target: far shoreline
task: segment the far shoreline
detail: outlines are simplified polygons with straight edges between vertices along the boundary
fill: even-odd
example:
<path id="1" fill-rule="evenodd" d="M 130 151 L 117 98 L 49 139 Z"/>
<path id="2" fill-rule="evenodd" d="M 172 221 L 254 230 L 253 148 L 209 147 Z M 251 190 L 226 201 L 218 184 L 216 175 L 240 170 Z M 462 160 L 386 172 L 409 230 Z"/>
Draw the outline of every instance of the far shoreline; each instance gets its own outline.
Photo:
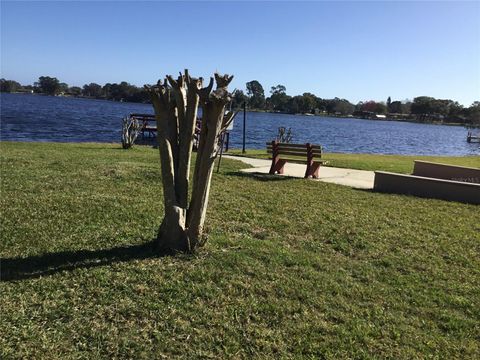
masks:
<path id="1" fill-rule="evenodd" d="M 352 116 L 345 115 L 323 114 L 299 113 L 289 113 L 266 110 L 250 109 L 246 112 L 263 113 L 274 114 L 299 116 L 314 117 L 333 118 L 338 119 L 354 119 L 370 121 L 381 121 L 392 122 L 396 121 L 428 125 L 436 125 L 457 126 L 461 126 L 467 128 L 474 127 L 472 128 L 478 127 L 471 124 L 467 124 L 455 122 L 449 122 L 433 121 L 423 122 L 409 119 L 401 118 L 390 118 L 378 119 L 364 118 Z"/>
<path id="2" fill-rule="evenodd" d="M 247 112 L 258 113 L 278 114 L 283 115 L 303 116 L 312 117 L 319 117 L 341 119 L 352 119 L 376 121 L 388 121 L 386 122 L 395 121 L 421 124 L 432 125 L 461 126 L 467 128 L 478 128 L 480 125 L 468 124 L 456 122 L 430 121 L 424 121 L 424 122 L 411 119 L 401 118 L 389 118 L 388 116 L 384 119 L 378 119 L 364 118 L 346 115 L 325 114 L 299 113 L 291 113 L 259 109 L 247 109 Z M 60 98 L 84 99 L 89 100 L 106 101 L 116 103 L 152 105 L 151 103 L 145 102 L 115 101 L 117 100 L 83 96 L 65 95 L 52 95 L 40 93 L 14 92 L 9 93 L 5 92 L 1 92 L 0 94 L 30 95 L 36 96 Z M 236 109 L 241 112 L 242 112 L 242 109 Z"/>

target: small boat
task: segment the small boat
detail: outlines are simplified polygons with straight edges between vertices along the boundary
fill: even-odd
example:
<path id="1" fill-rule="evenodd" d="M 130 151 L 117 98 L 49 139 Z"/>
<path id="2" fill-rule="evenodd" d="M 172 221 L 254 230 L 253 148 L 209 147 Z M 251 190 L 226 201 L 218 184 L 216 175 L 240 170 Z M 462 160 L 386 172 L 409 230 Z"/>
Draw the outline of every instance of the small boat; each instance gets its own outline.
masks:
<path id="1" fill-rule="evenodd" d="M 467 141 L 468 143 L 475 142 L 480 142 L 480 133 L 475 134 L 474 135 L 472 131 L 468 131 L 467 136 Z"/>

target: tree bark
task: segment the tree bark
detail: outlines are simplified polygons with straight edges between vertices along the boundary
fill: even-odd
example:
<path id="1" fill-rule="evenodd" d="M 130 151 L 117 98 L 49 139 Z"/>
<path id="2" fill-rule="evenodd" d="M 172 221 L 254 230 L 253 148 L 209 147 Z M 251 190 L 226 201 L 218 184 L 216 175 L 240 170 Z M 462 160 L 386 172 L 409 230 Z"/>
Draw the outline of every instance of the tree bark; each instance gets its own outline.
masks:
<path id="1" fill-rule="evenodd" d="M 193 246 L 199 246 L 203 245 L 204 241 L 201 237 L 207 209 L 211 180 L 215 159 L 218 153 L 219 139 L 222 127 L 224 111 L 228 98 L 221 97 L 217 97 L 215 93 L 204 105 L 203 110 L 202 130 L 197 158 L 197 172 L 195 175 L 191 201 L 189 208 L 189 215 L 187 220 L 188 230 L 188 236 Z"/>
<path id="2" fill-rule="evenodd" d="M 190 77 L 187 70 L 175 80 L 169 75 L 163 84 L 159 83 L 154 87 L 146 87 L 150 92 L 157 122 L 157 135 L 159 147 L 164 198 L 164 217 L 159 229 L 157 239 L 158 249 L 163 252 L 193 252 L 204 243 L 202 236 L 207 207 L 214 162 L 218 152 L 219 140 L 221 133 L 233 119 L 235 113 L 224 117 L 225 105 L 232 99 L 226 88 L 234 76 L 215 74 L 216 90 L 211 93 L 213 82 L 212 77 L 208 86 L 202 89 L 202 79 L 195 79 Z M 197 113 L 200 103 L 203 109 L 202 124 L 197 158 L 194 171 L 192 195 L 189 204 L 188 199 L 189 178 L 192 149 Z"/>

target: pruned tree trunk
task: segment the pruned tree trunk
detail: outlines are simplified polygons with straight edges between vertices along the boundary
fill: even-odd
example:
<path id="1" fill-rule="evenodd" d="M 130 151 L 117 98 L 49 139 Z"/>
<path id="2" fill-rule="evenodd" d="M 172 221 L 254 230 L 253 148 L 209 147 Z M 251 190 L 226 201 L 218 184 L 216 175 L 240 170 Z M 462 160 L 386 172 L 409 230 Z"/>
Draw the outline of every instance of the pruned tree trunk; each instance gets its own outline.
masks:
<path id="1" fill-rule="evenodd" d="M 163 84 L 159 82 L 156 86 L 146 88 L 150 92 L 157 123 L 157 137 L 159 146 L 165 209 L 164 218 L 158 232 L 157 241 L 159 250 L 163 252 L 193 252 L 204 243 L 203 231 L 214 162 L 219 150 L 219 137 L 231 122 L 236 114 L 232 113 L 225 115 L 225 106 L 232 98 L 227 88 L 233 76 L 215 74 L 216 88 L 212 93 L 213 77 L 207 87 L 202 88 L 203 80 L 189 77 L 188 70 L 176 80 L 168 75 Z M 198 106 L 202 106 L 202 124 L 193 179 L 192 195 L 189 202 L 188 195 L 191 159 Z"/>
<path id="2" fill-rule="evenodd" d="M 140 133 L 141 127 L 138 121 L 135 117 L 128 116 L 123 118 L 122 123 L 122 147 L 125 149 L 131 148 Z"/>

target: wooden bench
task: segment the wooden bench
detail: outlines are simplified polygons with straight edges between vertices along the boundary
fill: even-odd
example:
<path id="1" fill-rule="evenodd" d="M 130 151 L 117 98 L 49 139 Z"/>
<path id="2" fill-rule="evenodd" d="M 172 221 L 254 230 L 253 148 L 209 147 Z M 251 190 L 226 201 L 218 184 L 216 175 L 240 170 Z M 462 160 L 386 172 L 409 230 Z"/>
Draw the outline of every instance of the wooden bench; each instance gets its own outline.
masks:
<path id="1" fill-rule="evenodd" d="M 140 126 L 139 132 L 140 131 L 142 135 L 142 137 L 145 137 L 145 133 L 148 133 L 149 137 L 151 137 L 155 135 L 157 131 L 155 115 L 151 114 L 143 114 L 133 113 L 128 116 L 137 120 Z M 153 125 L 150 124 L 153 123 Z"/>
<path id="2" fill-rule="evenodd" d="M 322 152 L 322 145 L 313 145 L 309 143 L 303 144 L 280 143 L 276 141 L 266 142 L 267 148 L 267 153 L 271 154 L 272 163 L 269 174 L 284 174 L 284 165 L 288 162 L 303 163 L 307 165 L 305 174 L 305 178 L 318 178 L 320 165 L 327 163 L 327 161 L 321 160 Z"/>

